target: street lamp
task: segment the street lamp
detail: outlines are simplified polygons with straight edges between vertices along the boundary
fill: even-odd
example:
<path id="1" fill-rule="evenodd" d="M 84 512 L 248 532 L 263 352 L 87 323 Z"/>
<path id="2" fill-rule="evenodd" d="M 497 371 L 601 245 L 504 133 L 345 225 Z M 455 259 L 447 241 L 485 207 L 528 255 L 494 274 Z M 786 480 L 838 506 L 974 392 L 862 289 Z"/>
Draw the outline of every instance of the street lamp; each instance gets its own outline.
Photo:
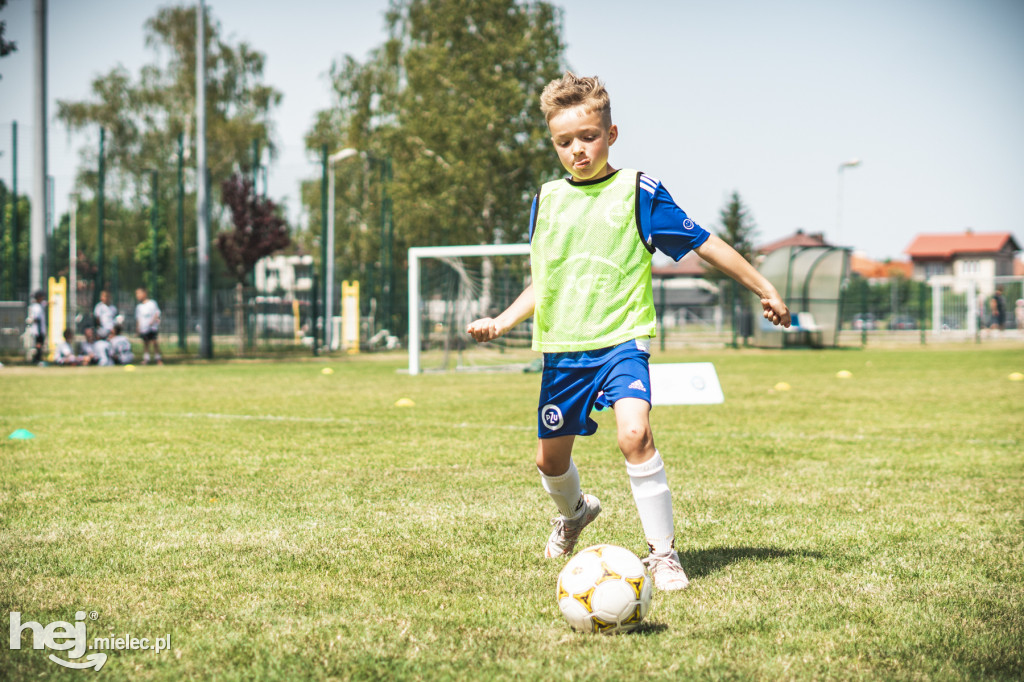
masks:
<path id="1" fill-rule="evenodd" d="M 77 278 L 77 206 L 79 197 L 77 192 L 72 192 L 69 197 L 70 213 L 69 238 L 69 312 L 72 328 L 77 330 L 77 305 L 78 301 Z"/>
<path id="2" fill-rule="evenodd" d="M 837 210 L 837 230 L 836 239 L 837 243 L 842 241 L 842 214 L 843 192 L 843 171 L 848 168 L 853 168 L 858 167 L 861 163 L 860 158 L 854 158 L 840 164 L 838 168 L 838 187 Z"/>
<path id="3" fill-rule="evenodd" d="M 335 263 L 335 187 L 334 164 L 355 156 L 359 154 L 358 150 L 351 148 L 344 148 L 327 157 L 328 179 L 327 242 L 326 253 L 327 257 L 325 283 L 325 301 L 324 312 L 325 322 L 324 341 L 329 352 L 332 348 L 333 322 L 333 294 Z"/>

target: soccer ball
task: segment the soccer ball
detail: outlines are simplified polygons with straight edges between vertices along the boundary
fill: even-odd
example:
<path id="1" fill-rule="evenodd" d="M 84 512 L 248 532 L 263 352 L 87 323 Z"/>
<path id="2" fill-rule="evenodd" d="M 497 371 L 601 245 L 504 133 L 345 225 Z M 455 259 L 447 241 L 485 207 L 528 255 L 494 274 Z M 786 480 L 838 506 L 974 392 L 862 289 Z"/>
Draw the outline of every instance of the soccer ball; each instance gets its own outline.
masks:
<path id="1" fill-rule="evenodd" d="M 639 558 L 627 549 L 613 545 L 601 544 L 584 549 L 571 559 L 559 574 L 557 585 L 557 601 L 562 614 L 575 631 L 611 634 L 630 631 L 637 628 L 649 610 L 652 597 L 652 582 Z"/>

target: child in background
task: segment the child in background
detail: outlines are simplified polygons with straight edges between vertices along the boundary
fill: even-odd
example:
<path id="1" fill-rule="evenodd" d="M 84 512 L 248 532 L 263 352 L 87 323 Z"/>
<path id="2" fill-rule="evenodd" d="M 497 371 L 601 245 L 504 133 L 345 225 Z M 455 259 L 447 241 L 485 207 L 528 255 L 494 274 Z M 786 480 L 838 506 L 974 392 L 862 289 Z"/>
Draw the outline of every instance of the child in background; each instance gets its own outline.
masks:
<path id="1" fill-rule="evenodd" d="M 123 334 L 123 330 L 120 324 L 115 324 L 112 330 L 112 336 L 109 341 L 110 345 L 110 357 L 113 364 L 124 365 L 130 364 L 134 361 L 134 357 L 130 340 Z"/>
<path id="2" fill-rule="evenodd" d="M 74 354 L 74 332 L 70 329 L 65 329 L 63 335 L 64 340 L 57 346 L 54 357 L 54 361 L 57 365 L 66 366 L 76 366 L 83 364 L 81 356 Z"/>
<path id="3" fill-rule="evenodd" d="M 136 298 L 138 302 L 135 312 L 136 327 L 144 345 L 143 364 L 149 364 L 151 356 L 150 350 L 153 349 L 153 358 L 158 366 L 163 364 L 159 346 L 158 335 L 161 316 L 161 312 L 156 302 L 149 297 L 145 289 L 141 287 L 136 290 Z"/>

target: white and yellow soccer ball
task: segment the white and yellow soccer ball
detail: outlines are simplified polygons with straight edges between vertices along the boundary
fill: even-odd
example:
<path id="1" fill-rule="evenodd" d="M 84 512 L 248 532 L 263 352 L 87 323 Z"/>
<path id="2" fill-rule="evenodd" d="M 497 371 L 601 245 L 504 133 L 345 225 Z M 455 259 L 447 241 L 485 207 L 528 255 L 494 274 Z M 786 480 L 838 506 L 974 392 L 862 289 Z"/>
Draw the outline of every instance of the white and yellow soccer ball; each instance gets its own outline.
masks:
<path id="1" fill-rule="evenodd" d="M 640 559 L 627 549 L 615 545 L 602 544 L 589 547 L 577 553 L 565 566 L 558 576 L 557 597 L 558 606 L 570 626 L 577 631 L 611 634 L 631 631 L 640 625 L 650 608 L 653 588 L 652 581 Z"/>

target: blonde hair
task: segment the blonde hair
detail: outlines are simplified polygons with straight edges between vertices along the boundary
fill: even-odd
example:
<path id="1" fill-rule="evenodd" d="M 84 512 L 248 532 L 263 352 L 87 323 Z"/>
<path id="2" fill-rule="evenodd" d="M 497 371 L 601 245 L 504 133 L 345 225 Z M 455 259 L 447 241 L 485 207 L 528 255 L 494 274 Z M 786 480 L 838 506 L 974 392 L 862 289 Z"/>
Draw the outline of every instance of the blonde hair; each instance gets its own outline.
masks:
<path id="1" fill-rule="evenodd" d="M 602 82 L 596 77 L 582 77 L 567 70 L 561 78 L 553 80 L 546 85 L 540 96 L 540 105 L 546 121 L 550 121 L 553 116 L 568 109 L 581 105 L 585 106 L 588 113 L 599 112 L 605 126 L 610 127 L 612 123 L 611 114 L 610 97 Z"/>

